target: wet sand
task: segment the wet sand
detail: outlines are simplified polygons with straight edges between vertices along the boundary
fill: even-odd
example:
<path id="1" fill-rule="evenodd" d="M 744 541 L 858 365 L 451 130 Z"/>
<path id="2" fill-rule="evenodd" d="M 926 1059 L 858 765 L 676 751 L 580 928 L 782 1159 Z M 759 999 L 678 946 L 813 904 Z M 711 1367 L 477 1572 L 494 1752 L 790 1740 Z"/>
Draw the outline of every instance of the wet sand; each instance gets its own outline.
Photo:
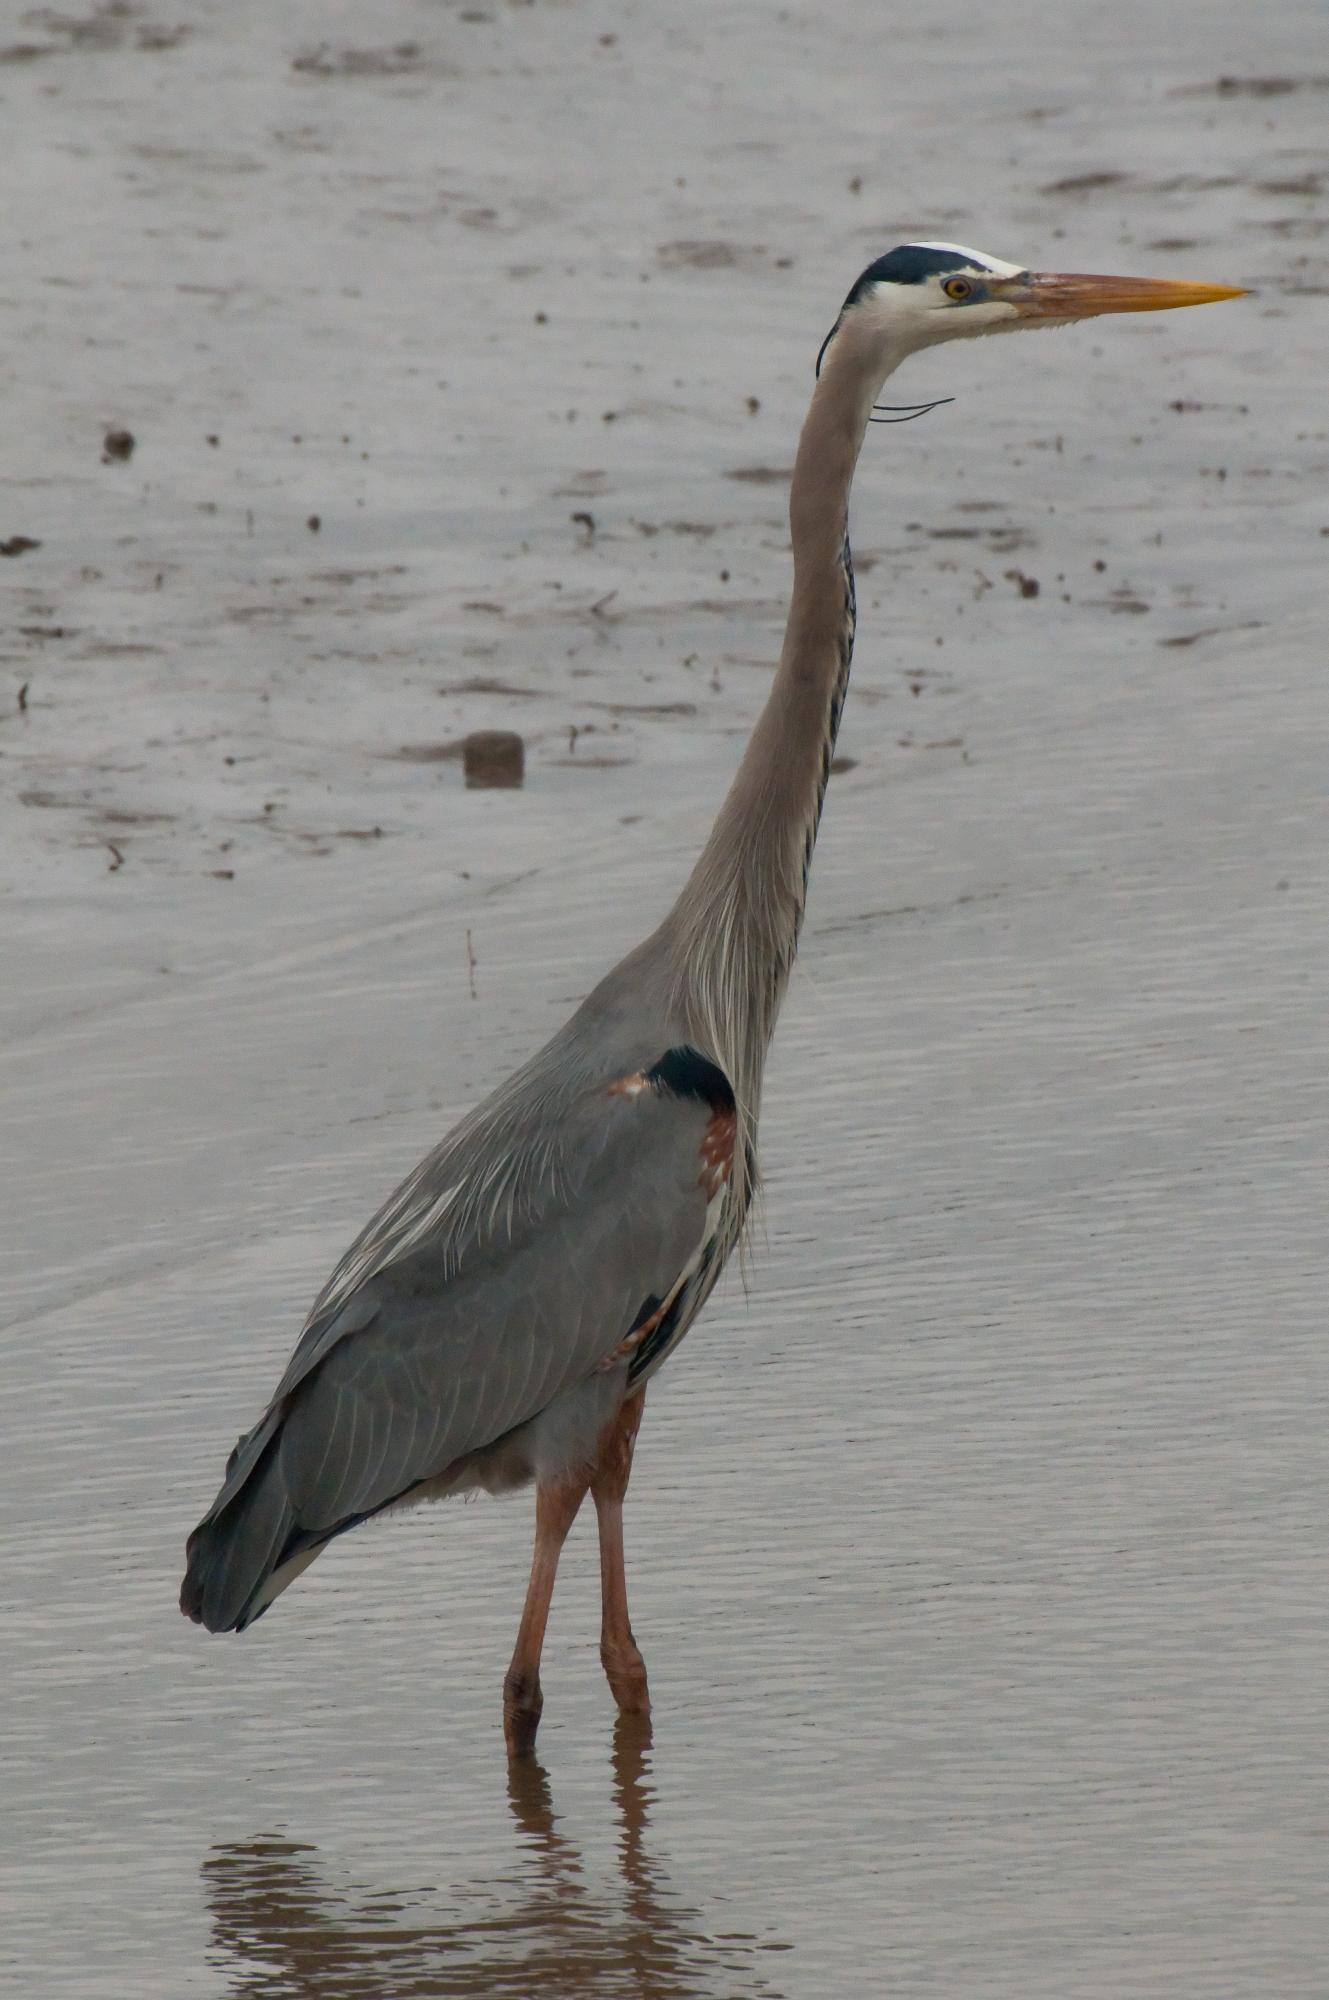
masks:
<path id="1" fill-rule="evenodd" d="M 6 1643 L 0 1976 L 42 1996 L 862 1996 L 1318 1996 L 1327 1957 L 1323 1159 L 1328 1099 L 1323 571 L 1328 552 L 1324 12 L 1309 4 L 1020 8 L 551 5 L 152 5 L 27 13 L 0 32 L 12 247 L 2 283 L 9 514 L 0 710 L 4 1410 L 0 1529 Z M 497 1711 L 529 1551 L 526 1501 L 428 1511 L 346 1538 L 243 1640 L 206 1640 L 175 1611 L 182 1541 L 277 1373 L 327 1266 L 394 1180 L 665 909 L 722 792 L 778 649 L 787 577 L 784 484 L 819 342 L 860 266 L 910 235 L 951 236 L 1026 262 L 1248 282 L 1255 301 L 919 358 L 897 386 L 956 405 L 868 443 L 855 497 L 861 634 L 800 963 L 774 1049 L 763 1138 L 768 1191 L 745 1290 L 736 1273 L 651 1393 L 628 1513 L 635 1613 L 658 1704 L 653 1740 L 615 1730 L 598 1664 L 592 1532 L 571 1541 L 550 1633 L 540 1765 L 509 1779 Z M 525 736 L 524 790 L 467 793 L 448 745 L 490 726 Z"/>

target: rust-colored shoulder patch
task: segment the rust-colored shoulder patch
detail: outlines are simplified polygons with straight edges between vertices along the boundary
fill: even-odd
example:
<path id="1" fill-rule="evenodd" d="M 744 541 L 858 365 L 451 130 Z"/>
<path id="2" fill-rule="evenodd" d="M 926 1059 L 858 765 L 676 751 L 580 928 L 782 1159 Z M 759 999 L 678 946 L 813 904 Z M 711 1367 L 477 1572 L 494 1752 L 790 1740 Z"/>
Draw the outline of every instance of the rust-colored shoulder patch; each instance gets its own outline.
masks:
<path id="1" fill-rule="evenodd" d="M 707 1124 L 700 1149 L 702 1168 L 698 1181 L 710 1202 L 731 1176 L 736 1136 L 737 1120 L 735 1111 L 725 1110 L 714 1113 Z"/>

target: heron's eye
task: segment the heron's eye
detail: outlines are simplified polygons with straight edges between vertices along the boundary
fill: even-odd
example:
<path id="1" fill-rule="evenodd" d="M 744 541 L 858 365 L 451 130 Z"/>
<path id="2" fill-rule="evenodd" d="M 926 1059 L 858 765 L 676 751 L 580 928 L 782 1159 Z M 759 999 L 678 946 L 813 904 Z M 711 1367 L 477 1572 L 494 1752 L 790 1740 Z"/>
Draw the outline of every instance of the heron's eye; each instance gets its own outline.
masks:
<path id="1" fill-rule="evenodd" d="M 953 277 L 945 281 L 942 289 L 947 297 L 955 301 L 963 301 L 971 296 L 973 287 L 970 281 L 962 277 Z"/>

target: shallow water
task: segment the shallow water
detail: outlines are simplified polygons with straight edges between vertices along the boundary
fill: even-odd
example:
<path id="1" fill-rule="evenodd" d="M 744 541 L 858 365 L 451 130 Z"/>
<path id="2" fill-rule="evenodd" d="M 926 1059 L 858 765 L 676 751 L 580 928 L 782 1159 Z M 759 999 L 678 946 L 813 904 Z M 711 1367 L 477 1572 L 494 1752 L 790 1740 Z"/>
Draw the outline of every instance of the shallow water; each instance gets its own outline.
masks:
<path id="1" fill-rule="evenodd" d="M 4 281 L 11 386 L 41 415 L 13 440 L 13 625 L 1 708 L 4 1443 L 0 1511 L 6 1665 L 0 1967 L 15 1993 L 60 1996 L 784 1996 L 1321 1996 L 1326 1962 L 1324 1134 L 1327 1127 L 1324 506 L 1323 14 L 1217 5 L 1040 10 L 763 10 L 432 7 L 203 7 L 29 18 L 0 72 L 28 250 Z M 958 393 L 955 410 L 870 440 L 855 502 L 862 631 L 803 947 L 768 1075 L 765 1213 L 751 1253 L 651 1392 L 627 1516 L 634 1620 L 652 1671 L 654 1734 L 616 1727 L 599 1668 L 593 1530 L 573 1532 L 550 1628 L 540 1764 L 507 1771 L 497 1711 L 529 1556 L 526 1500 L 427 1510 L 344 1539 L 242 1640 L 207 1640 L 174 1610 L 183 1539 L 272 1383 L 326 1268 L 390 1184 L 665 908 L 721 792 L 778 646 L 785 573 L 780 479 L 821 335 L 856 268 L 907 234 L 953 234 L 1012 257 L 1254 282 L 1257 302 L 920 360 L 900 394 Z M 400 755 L 496 723 L 527 736 L 526 790 L 468 795 L 455 765 Z M 128 465 L 98 462 L 109 421 L 140 438 Z"/>

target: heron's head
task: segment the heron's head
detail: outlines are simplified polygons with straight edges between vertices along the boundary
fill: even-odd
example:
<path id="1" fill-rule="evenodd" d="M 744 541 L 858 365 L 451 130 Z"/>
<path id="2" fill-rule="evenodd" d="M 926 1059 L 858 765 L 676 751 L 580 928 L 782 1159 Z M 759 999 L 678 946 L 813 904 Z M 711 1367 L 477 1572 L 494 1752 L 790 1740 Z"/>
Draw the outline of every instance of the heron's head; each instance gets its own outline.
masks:
<path id="1" fill-rule="evenodd" d="M 895 358 L 916 348 L 966 336 L 1064 324 L 1103 314 L 1170 309 L 1242 296 L 1242 288 L 1179 281 L 1035 272 L 959 245 L 929 242 L 902 245 L 873 262 L 856 281 L 822 350 L 822 355 L 838 333 L 850 327 L 876 341 Z"/>

